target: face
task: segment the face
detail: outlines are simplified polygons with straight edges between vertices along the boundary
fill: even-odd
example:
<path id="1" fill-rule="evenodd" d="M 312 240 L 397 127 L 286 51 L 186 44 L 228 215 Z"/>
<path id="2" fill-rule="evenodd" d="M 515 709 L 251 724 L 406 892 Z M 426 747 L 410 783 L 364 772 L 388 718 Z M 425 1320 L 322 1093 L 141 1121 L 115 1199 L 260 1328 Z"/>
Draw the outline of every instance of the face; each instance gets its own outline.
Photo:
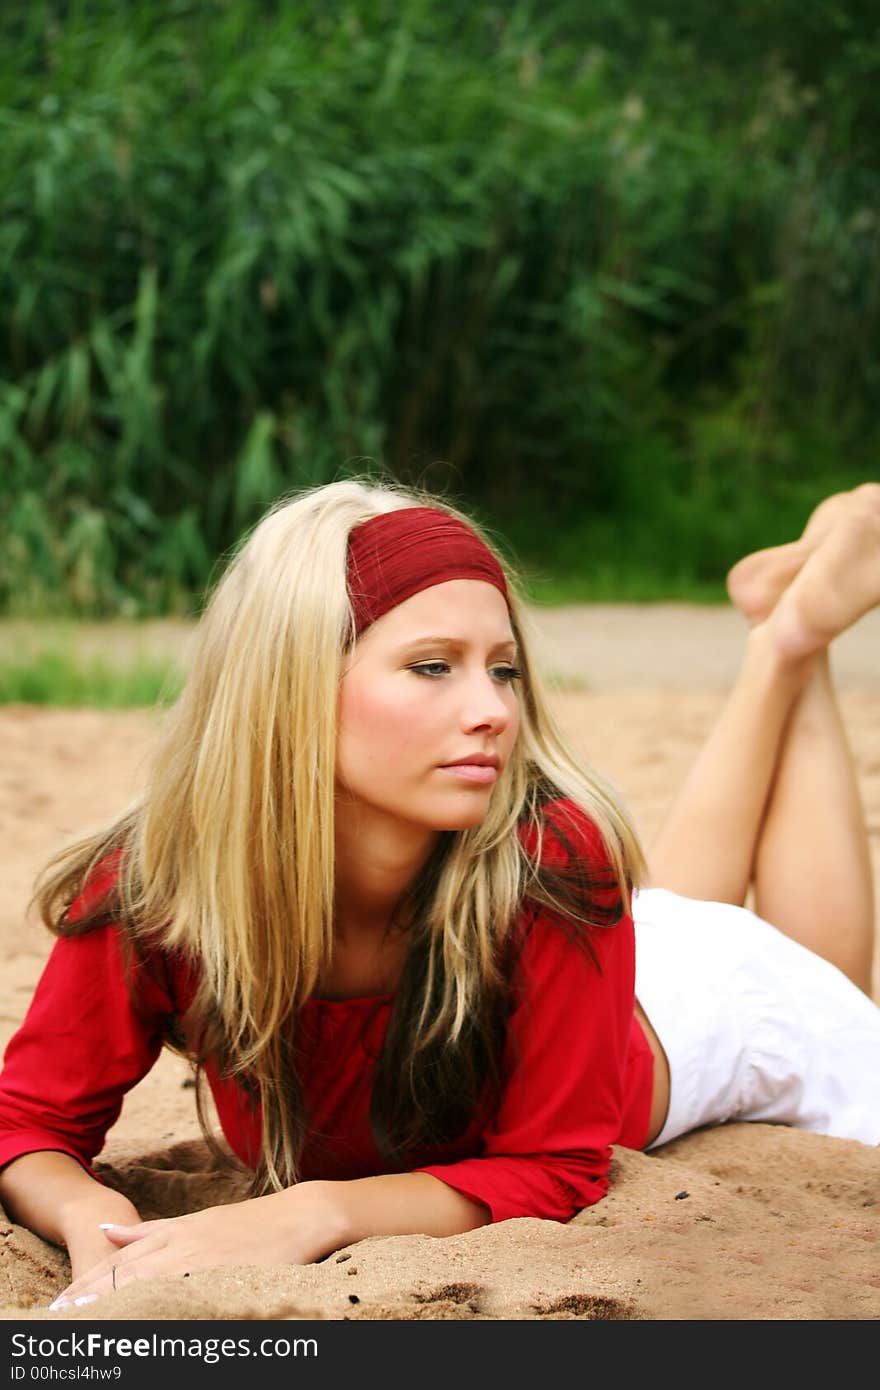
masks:
<path id="1" fill-rule="evenodd" d="M 517 654 L 505 599 L 493 585 L 475 580 L 453 580 L 422 591 L 382 616 L 364 632 L 351 653 L 340 688 L 337 779 L 341 800 L 380 817 L 435 831 L 465 829 L 479 824 L 487 813 L 491 794 L 510 756 L 517 736 L 519 717 L 515 687 Z"/>

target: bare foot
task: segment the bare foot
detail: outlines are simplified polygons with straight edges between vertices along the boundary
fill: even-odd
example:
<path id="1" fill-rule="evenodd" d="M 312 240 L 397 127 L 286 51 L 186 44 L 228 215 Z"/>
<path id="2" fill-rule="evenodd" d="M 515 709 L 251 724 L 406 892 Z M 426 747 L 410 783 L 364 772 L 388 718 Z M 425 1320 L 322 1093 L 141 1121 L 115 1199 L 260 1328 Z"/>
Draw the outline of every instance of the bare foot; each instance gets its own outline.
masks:
<path id="1" fill-rule="evenodd" d="M 872 512 L 880 516 L 880 483 L 873 482 L 860 485 L 848 491 L 830 495 L 818 504 L 811 514 L 802 534 L 802 538 L 813 541 L 821 540 L 844 513 L 855 510 Z"/>
<path id="2" fill-rule="evenodd" d="M 779 650 L 791 657 L 803 657 L 828 645 L 834 638 L 880 602 L 880 515 L 869 509 L 859 509 L 839 516 L 834 526 L 819 542 L 814 551 L 777 602 L 768 622 Z"/>
<path id="3" fill-rule="evenodd" d="M 759 550 L 747 555 L 733 566 L 726 578 L 727 591 L 731 601 L 753 626 L 766 618 L 783 592 L 806 562 L 815 546 L 802 540 Z"/>
<path id="4" fill-rule="evenodd" d="M 809 517 L 801 537 L 793 542 L 756 551 L 744 557 L 727 574 L 727 591 L 732 603 L 742 612 L 752 626 L 762 621 L 769 615 L 784 591 L 791 583 L 823 540 L 844 517 L 857 513 L 866 513 L 880 518 L 880 483 L 867 483 L 848 491 L 830 495 L 819 503 Z"/>

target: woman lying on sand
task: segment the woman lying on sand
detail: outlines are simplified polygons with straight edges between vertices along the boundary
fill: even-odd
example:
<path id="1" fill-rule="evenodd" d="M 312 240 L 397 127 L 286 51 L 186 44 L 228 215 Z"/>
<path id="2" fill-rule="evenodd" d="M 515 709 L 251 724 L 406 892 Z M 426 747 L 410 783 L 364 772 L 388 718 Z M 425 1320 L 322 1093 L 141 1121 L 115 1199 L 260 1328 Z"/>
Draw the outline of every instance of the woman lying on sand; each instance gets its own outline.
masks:
<path id="1" fill-rule="evenodd" d="M 565 1220 L 606 1193 L 612 1145 L 654 1147 L 697 1127 L 736 1119 L 783 1123 L 872 1144 L 880 1143 L 880 1011 L 870 999 L 873 905 L 865 824 L 828 669 L 828 643 L 880 600 L 880 485 L 829 498 L 815 511 L 800 541 L 747 557 L 730 573 L 730 595 L 752 624 L 740 676 L 651 854 L 650 887 L 636 834 L 614 792 L 560 740 L 531 664 L 514 582 L 474 527 L 440 501 L 347 481 L 311 491 L 269 513 L 232 562 L 203 615 L 193 664 L 140 803 L 109 829 L 57 856 L 38 888 L 43 915 L 58 937 L 24 1024 L 9 1044 L 0 1086 L 0 1196 L 9 1216 L 69 1251 L 73 1277 L 52 1308 L 84 1303 L 136 1279 L 226 1264 L 309 1263 L 368 1236 L 415 1233 L 445 1236 L 518 1215 Z M 254 1173 L 251 1198 L 171 1219 L 143 1222 L 127 1197 L 101 1184 L 90 1168 L 129 1091 L 166 1046 L 184 1052 L 206 1076 L 229 1147 Z M 741 907 L 751 888 L 759 917 Z"/>

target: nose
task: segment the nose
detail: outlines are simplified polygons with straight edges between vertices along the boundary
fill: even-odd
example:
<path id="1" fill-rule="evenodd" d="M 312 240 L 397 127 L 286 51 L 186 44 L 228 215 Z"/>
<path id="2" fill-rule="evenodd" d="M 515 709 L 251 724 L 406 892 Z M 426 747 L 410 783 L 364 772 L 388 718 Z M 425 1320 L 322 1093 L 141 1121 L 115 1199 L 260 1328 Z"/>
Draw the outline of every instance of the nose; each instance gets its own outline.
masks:
<path id="1" fill-rule="evenodd" d="M 509 685 L 501 685 L 485 671 L 481 671 L 468 681 L 466 695 L 462 710 L 462 727 L 464 732 L 486 732 L 496 735 L 504 732 L 510 725 L 516 713 L 515 697 Z"/>

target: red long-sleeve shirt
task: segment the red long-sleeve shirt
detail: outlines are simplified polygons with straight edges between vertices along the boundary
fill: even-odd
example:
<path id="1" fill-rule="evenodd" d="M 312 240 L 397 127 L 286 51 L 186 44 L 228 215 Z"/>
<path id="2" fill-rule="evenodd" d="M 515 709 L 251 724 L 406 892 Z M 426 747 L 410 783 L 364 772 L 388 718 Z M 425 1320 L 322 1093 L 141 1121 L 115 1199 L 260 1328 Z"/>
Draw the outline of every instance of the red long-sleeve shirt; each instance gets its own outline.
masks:
<path id="1" fill-rule="evenodd" d="M 590 934 L 596 961 L 572 941 L 556 918 L 541 911 L 528 932 L 513 975 L 514 1002 L 505 1049 L 505 1085 L 495 1114 L 478 1116 L 457 1140 L 416 1156 L 412 1169 L 429 1173 L 489 1208 L 493 1221 L 522 1215 L 565 1220 L 606 1193 L 612 1143 L 640 1149 L 646 1141 L 654 1060 L 634 1014 L 634 933 L 630 917 Z M 0 1084 L 0 1166 L 30 1151 L 65 1151 L 88 1167 L 121 1111 L 124 1094 L 146 1074 L 159 1056 L 170 1020 L 183 1016 L 195 989 L 192 974 L 173 956 L 134 965 L 127 985 L 120 927 L 109 925 L 55 943 L 22 1026 L 8 1044 Z M 297 1055 L 310 1132 L 301 1159 L 301 1178 L 351 1179 L 389 1171 L 375 1143 L 369 1119 L 373 1077 L 394 998 L 385 996 L 341 1000 L 309 999 L 298 1018 Z M 237 1081 L 222 1079 L 210 1064 L 206 1068 L 222 1129 L 231 1148 L 246 1164 L 255 1165 L 260 1149 L 260 1114 Z M 592 869 L 608 866 L 596 830 L 581 817 L 577 849 Z"/>

